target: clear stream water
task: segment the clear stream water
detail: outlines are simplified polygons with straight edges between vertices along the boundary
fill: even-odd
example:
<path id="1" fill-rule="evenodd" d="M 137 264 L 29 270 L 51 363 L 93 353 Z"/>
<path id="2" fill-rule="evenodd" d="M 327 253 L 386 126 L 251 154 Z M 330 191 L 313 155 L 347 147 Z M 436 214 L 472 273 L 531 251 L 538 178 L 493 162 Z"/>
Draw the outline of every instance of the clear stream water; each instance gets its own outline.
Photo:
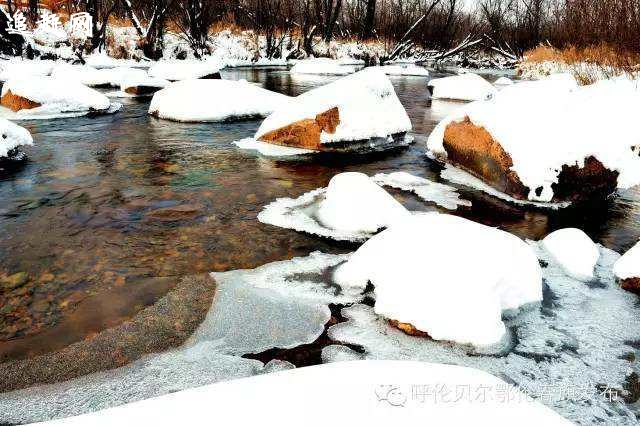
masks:
<path id="1" fill-rule="evenodd" d="M 125 99 L 121 112 L 110 116 L 22 122 L 34 135 L 35 146 L 26 149 L 31 160 L 19 169 L 0 176 L 0 277 L 25 272 L 29 281 L 17 292 L 0 292 L 0 361 L 19 360 L 56 350 L 127 320 L 172 290 L 172 278 L 200 273 L 250 268 L 320 250 L 327 253 L 346 253 L 355 247 L 259 223 L 255 218 L 263 206 L 280 197 L 294 197 L 327 184 L 332 175 L 344 171 L 359 171 L 369 174 L 401 170 L 437 181 L 441 167 L 424 156 L 426 138 L 437 122 L 458 104 L 429 99 L 425 78 L 396 77 L 391 80 L 412 121 L 416 143 L 403 150 L 383 154 L 288 161 L 266 159 L 236 148 L 231 142 L 253 135 L 260 120 L 217 124 L 179 124 L 147 116 L 148 100 Z M 585 230 L 596 242 L 621 253 L 629 248 L 640 238 L 640 190 L 632 190 L 602 204 L 585 209 L 546 211 L 518 208 L 474 190 L 460 187 L 461 196 L 472 201 L 472 207 L 462 207 L 453 213 L 507 230 L 524 238 L 537 240 L 556 229 L 572 226 Z M 248 80 L 289 95 L 296 95 L 333 79 L 327 76 L 293 76 L 281 69 L 243 69 L 223 71 L 223 78 Z M 425 211 L 439 209 L 407 193 L 390 190 L 408 209 Z M 91 316 L 71 315 L 90 298 Z"/>

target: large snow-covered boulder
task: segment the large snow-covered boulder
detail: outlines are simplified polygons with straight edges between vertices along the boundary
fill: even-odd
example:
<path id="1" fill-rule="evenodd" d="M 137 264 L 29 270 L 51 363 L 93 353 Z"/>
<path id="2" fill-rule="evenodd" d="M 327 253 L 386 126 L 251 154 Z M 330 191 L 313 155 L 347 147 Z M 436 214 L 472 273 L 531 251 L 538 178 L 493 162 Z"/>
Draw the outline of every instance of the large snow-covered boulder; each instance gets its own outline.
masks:
<path id="1" fill-rule="evenodd" d="M 24 78 L 15 78 L 8 81 L 3 85 L 0 105 L 18 113 L 26 113 L 30 115 L 39 113 L 54 114 L 106 112 L 111 105 L 109 99 L 99 92 L 75 81 L 50 77 L 26 77 Z"/>
<path id="2" fill-rule="evenodd" d="M 400 102 L 388 77 L 379 69 L 369 68 L 307 92 L 294 98 L 284 106 L 277 109 L 263 121 L 255 136 L 258 141 L 284 146 L 321 151 L 329 150 L 356 142 L 368 141 L 372 144 L 393 144 L 397 142 L 404 142 L 405 133 L 411 130 L 411 122 L 404 108 Z"/>
<path id="3" fill-rule="evenodd" d="M 620 281 L 622 288 L 640 295 L 640 241 L 614 263 L 614 273 L 616 277 Z"/>
<path id="4" fill-rule="evenodd" d="M 380 230 L 405 219 L 411 215 L 409 211 L 365 174 L 352 172 L 337 174 L 331 180 L 328 187 L 309 192 L 296 199 L 281 198 L 266 206 L 258 216 L 259 221 L 272 225 L 304 232 L 342 241 L 364 241 Z"/>
<path id="5" fill-rule="evenodd" d="M 239 81 L 223 80 L 186 80 L 174 83 L 156 93 L 151 102 L 149 109 L 149 114 L 161 118 L 184 122 L 216 122 L 267 116 L 276 109 L 286 106 L 290 100 L 288 96 L 267 90 L 243 80 Z"/>
<path id="6" fill-rule="evenodd" d="M 503 311 L 517 309 L 524 305 L 542 300 L 542 286 L 541 269 L 534 251 L 529 245 L 514 235 L 455 216 L 434 213 L 413 216 L 395 224 L 369 240 L 355 252 L 347 262 L 335 271 L 334 280 L 340 285 L 352 285 L 370 282 L 375 288 L 375 313 L 389 319 L 405 331 L 417 335 L 427 333 L 431 338 L 481 346 L 500 343 L 507 331 L 501 317 Z"/>
<path id="7" fill-rule="evenodd" d="M 195 60 L 190 60 L 186 61 L 163 61 L 156 64 L 149 68 L 148 73 L 150 77 L 158 78 L 170 81 L 176 81 L 194 79 L 221 79 L 220 72 L 221 64 L 214 60 L 203 61 Z"/>
<path id="8" fill-rule="evenodd" d="M 433 99 L 444 99 L 464 101 L 474 101 L 487 99 L 496 93 L 497 89 L 482 77 L 476 74 L 470 73 L 465 74 L 440 78 L 430 80 L 428 84 L 428 88 Z"/>
<path id="9" fill-rule="evenodd" d="M 310 58 L 312 59 L 298 60 L 289 72 L 293 74 L 305 74 L 328 75 L 337 75 L 339 76 L 351 74 L 355 72 L 355 67 L 346 65 L 337 60 L 326 58 Z"/>
<path id="10" fill-rule="evenodd" d="M 4 160 L 17 160 L 23 157 L 19 151 L 19 147 L 33 144 L 32 136 L 28 130 L 3 118 L 0 118 L 0 163 Z"/>
<path id="11" fill-rule="evenodd" d="M 597 83 L 591 86 L 578 87 L 573 77 L 560 76 L 540 81 L 520 83 L 505 88 L 488 100 L 474 102 L 458 109 L 439 123 L 429 137 L 427 145 L 432 156 L 455 165 L 478 177 L 497 190 L 519 200 L 547 203 L 574 202 L 602 199 L 615 191 L 616 187 L 627 188 L 640 183 L 640 158 L 634 148 L 640 145 L 640 133 L 634 111 L 640 107 L 640 87 L 636 82 L 623 79 Z"/>
<path id="12" fill-rule="evenodd" d="M 569 276 L 582 281 L 588 281 L 594 279 L 594 270 L 600 256 L 600 252 L 598 247 L 585 232 L 579 229 L 573 228 L 565 228 L 551 233 L 542 240 L 542 245 L 547 252 L 553 257 Z"/>

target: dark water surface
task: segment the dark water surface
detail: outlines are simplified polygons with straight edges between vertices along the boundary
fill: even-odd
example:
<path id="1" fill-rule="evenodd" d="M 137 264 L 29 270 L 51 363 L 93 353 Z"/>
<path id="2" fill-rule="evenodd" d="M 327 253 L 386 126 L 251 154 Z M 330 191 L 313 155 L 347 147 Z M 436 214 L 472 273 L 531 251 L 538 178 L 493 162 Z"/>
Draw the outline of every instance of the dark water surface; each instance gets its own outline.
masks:
<path id="1" fill-rule="evenodd" d="M 401 77 L 391 79 L 412 120 L 417 143 L 407 149 L 382 155 L 301 161 L 274 161 L 237 149 L 231 142 L 254 134 L 261 121 L 220 124 L 182 124 L 158 120 L 147 115 L 148 101 L 124 100 L 123 111 L 111 116 L 25 122 L 21 123 L 33 133 L 35 145 L 27 150 L 31 161 L 18 171 L 0 176 L 0 281 L 16 274 L 26 283 L 13 290 L 0 287 L 0 361 L 19 359 L 56 350 L 125 321 L 166 294 L 178 277 L 204 272 L 251 268 L 270 262 L 308 254 L 313 251 L 344 252 L 354 248 L 260 223 L 255 218 L 263 206 L 279 197 L 295 197 L 326 184 L 334 174 L 344 171 L 361 171 L 368 174 L 401 170 L 439 181 L 439 167 L 424 156 L 426 138 L 432 129 L 456 104 L 429 100 L 425 78 Z M 514 207 L 476 191 L 461 188 L 462 195 L 473 202 L 473 207 L 459 209 L 456 214 L 508 230 L 524 238 L 539 239 L 555 229 L 571 226 L 583 228 L 595 240 L 619 252 L 629 249 L 639 238 L 640 191 L 634 190 L 596 207 L 558 211 L 531 211 Z M 227 70 L 222 78 L 245 78 L 277 91 L 293 96 L 332 80 L 327 77 L 295 77 L 283 70 Z M 437 209 L 410 195 L 392 192 L 413 211 Z"/>

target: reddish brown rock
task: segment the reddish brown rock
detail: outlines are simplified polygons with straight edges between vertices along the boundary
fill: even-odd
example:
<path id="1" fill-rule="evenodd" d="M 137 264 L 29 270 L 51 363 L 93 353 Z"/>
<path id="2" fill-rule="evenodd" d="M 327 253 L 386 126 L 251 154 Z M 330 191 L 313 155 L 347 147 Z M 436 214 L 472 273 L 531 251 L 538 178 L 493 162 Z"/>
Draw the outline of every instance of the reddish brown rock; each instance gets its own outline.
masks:
<path id="1" fill-rule="evenodd" d="M 430 338 L 428 333 L 421 331 L 416 328 L 411 324 L 407 323 L 402 323 L 396 320 L 389 320 L 390 325 L 397 328 L 406 334 L 411 336 L 418 337 Z"/>
<path id="2" fill-rule="evenodd" d="M 335 133 L 337 127 L 340 122 L 340 116 L 338 107 L 334 107 L 324 112 L 319 114 L 313 119 L 305 119 L 297 121 L 286 126 L 267 133 L 261 136 L 259 140 L 277 145 L 316 150 L 324 150 L 320 140 L 320 136 L 323 131 L 330 134 Z"/>
<path id="3" fill-rule="evenodd" d="M 625 290 L 636 294 L 640 296 L 640 278 L 631 278 L 623 280 L 620 283 L 621 287 Z"/>
<path id="4" fill-rule="evenodd" d="M 124 92 L 132 95 L 139 96 L 149 96 L 162 89 L 161 87 L 141 85 L 137 86 L 125 87 Z"/>
<path id="5" fill-rule="evenodd" d="M 17 112 L 24 109 L 33 109 L 41 106 L 41 104 L 30 100 L 26 98 L 13 94 L 9 89 L 0 99 L 0 105 L 1 105 L 14 111 Z"/>
<path id="6" fill-rule="evenodd" d="M 496 189 L 514 198 L 524 200 L 528 199 L 529 189 L 523 185 L 517 174 L 511 169 L 513 162 L 510 156 L 486 129 L 475 125 L 467 118 L 463 121 L 449 124 L 445 130 L 443 145 L 447 153 L 447 161 L 463 169 L 477 177 Z M 593 157 L 585 158 L 584 167 L 570 166 L 564 166 L 558 177 L 558 183 L 552 185 L 554 196 L 553 202 L 562 202 L 566 201 L 577 202 L 602 199 L 616 191 L 618 172 L 606 169 L 599 160 Z"/>

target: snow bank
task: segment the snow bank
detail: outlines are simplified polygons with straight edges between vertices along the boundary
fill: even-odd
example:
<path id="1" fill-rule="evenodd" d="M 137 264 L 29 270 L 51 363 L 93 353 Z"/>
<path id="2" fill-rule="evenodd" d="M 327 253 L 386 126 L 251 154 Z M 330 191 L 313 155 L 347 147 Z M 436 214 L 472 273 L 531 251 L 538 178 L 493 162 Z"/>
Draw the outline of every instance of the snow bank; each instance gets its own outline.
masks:
<path id="1" fill-rule="evenodd" d="M 5 82 L 14 78 L 24 78 L 28 76 L 36 77 L 37 76 L 48 76 L 51 72 L 54 66 L 54 62 L 49 60 L 34 60 L 10 59 L 9 61 L 0 61 L 0 81 Z"/>
<path id="2" fill-rule="evenodd" d="M 351 74 L 355 72 L 355 67 L 344 65 L 339 61 L 327 58 L 311 58 L 313 59 L 308 59 L 296 61 L 295 65 L 291 68 L 290 72 L 293 74 L 305 74 L 328 75 L 339 75 L 339 76 Z"/>
<path id="3" fill-rule="evenodd" d="M 513 162 L 512 170 L 516 172 L 523 185 L 529 189 L 528 199 L 532 201 L 550 202 L 554 195 L 551 185 L 557 182 L 559 173 L 564 165 L 582 166 L 586 158 L 594 155 L 607 169 L 619 171 L 618 184 L 619 188 L 627 188 L 640 183 L 640 157 L 630 148 L 640 145 L 640 134 L 634 113 L 640 106 L 640 88 L 637 82 L 622 78 L 604 81 L 589 86 L 579 87 L 571 75 L 562 75 L 534 82 L 523 82 L 503 89 L 491 99 L 468 104 L 456 111 L 439 123 L 429 137 L 427 145 L 430 152 L 439 157 L 446 158 L 443 140 L 446 127 L 451 123 L 461 121 L 468 117 L 473 125 L 485 128 L 510 156 Z M 536 193 L 537 187 L 543 190 Z"/>
<path id="4" fill-rule="evenodd" d="M 0 118 L 0 159 L 8 157 L 11 151 L 20 146 L 33 145 L 33 140 L 30 131 L 3 118 Z"/>
<path id="5" fill-rule="evenodd" d="M 505 77 L 504 76 L 499 78 L 493 83 L 494 85 L 499 87 L 510 86 L 514 84 L 513 80 L 509 79 L 511 78 Z"/>
<path id="6" fill-rule="evenodd" d="M 213 122 L 266 116 L 276 109 L 286 106 L 290 98 L 284 95 L 261 88 L 244 80 L 239 81 L 223 80 L 186 80 L 174 83 L 159 92 L 155 93 L 149 108 L 149 113 L 158 117 L 183 122 Z"/>
<path id="7" fill-rule="evenodd" d="M 410 214 L 401 204 L 364 174 L 350 172 L 334 176 L 327 187 L 309 192 L 296 199 L 281 198 L 266 206 L 258 216 L 258 220 L 264 223 L 343 241 L 363 241 L 381 229 L 387 227 L 396 222 L 405 220 Z"/>
<path id="8" fill-rule="evenodd" d="M 106 111 L 110 108 L 111 104 L 108 98 L 99 92 L 75 81 L 50 77 L 24 77 L 11 79 L 4 84 L 2 90 L 2 96 L 6 95 L 9 91 L 13 94 L 37 103 L 42 106 L 31 109 L 19 110 L 17 115 L 29 117 L 42 114 L 86 113 L 93 111 Z"/>
<path id="9" fill-rule="evenodd" d="M 222 66 L 218 61 L 212 60 L 201 61 L 197 60 L 191 60 L 187 61 L 170 61 L 158 62 L 149 68 L 148 73 L 150 77 L 159 78 L 171 81 L 175 81 L 193 79 L 198 79 L 211 77 L 219 72 Z"/>
<path id="10" fill-rule="evenodd" d="M 96 87 L 109 85 L 111 80 L 109 74 L 90 66 L 84 65 L 73 65 L 65 63 L 59 63 L 52 69 L 51 76 L 55 78 L 74 81 L 90 87 Z"/>
<path id="11" fill-rule="evenodd" d="M 337 269 L 333 279 L 339 284 L 371 283 L 375 288 L 375 311 L 378 315 L 412 325 L 437 340 L 449 340 L 479 346 L 487 346 L 499 343 L 506 333 L 501 312 L 542 300 L 541 271 L 535 254 L 525 242 L 508 233 L 453 216 L 435 213 L 429 213 L 404 219 L 372 238 L 353 254 L 347 263 Z"/>
<path id="12" fill-rule="evenodd" d="M 424 67 L 418 66 L 414 64 L 396 64 L 392 65 L 387 65 L 380 67 L 386 75 L 399 76 L 408 76 L 429 77 L 429 72 Z"/>
<path id="13" fill-rule="evenodd" d="M 339 142 L 365 140 L 375 138 L 388 138 L 392 135 L 411 131 L 411 121 L 395 93 L 393 86 L 386 75 L 378 69 L 369 68 L 307 92 L 296 97 L 287 105 L 276 110 L 265 119 L 256 133 L 255 139 L 261 139 L 265 134 L 304 119 L 314 119 L 317 115 L 337 107 L 339 112 L 339 123 L 333 133 L 322 131 L 319 143 L 326 144 Z"/>
<path id="14" fill-rule="evenodd" d="M 539 242 L 530 242 L 531 246 L 545 266 L 542 271 L 546 289 L 542 308 L 521 310 L 516 316 L 505 316 L 505 321 L 513 337 L 511 346 L 494 356 L 481 356 L 477 349 L 407 335 L 377 316 L 371 307 L 360 304 L 342 309 L 341 314 L 348 321 L 331 326 L 328 331 L 329 338 L 361 349 L 360 356 L 366 359 L 391 359 L 436 362 L 472 367 L 506 378 L 528 394 L 577 424 L 597 424 L 603 420 L 618 425 L 638 425 L 634 406 L 622 403 L 621 399 L 629 392 L 622 390 L 635 367 L 634 361 L 620 354 L 633 354 L 638 335 L 637 321 L 640 310 L 636 299 L 620 288 L 613 277 L 612 266 L 619 257 L 617 253 L 602 247 L 593 285 L 587 285 L 566 275 L 563 269 L 548 255 Z M 620 390 L 617 401 L 611 402 L 603 391 L 605 387 L 610 390 Z M 424 276 L 429 279 L 430 271 L 424 266 Z"/>
<path id="15" fill-rule="evenodd" d="M 393 172 L 389 174 L 380 173 L 373 176 L 373 181 L 381 185 L 415 193 L 418 197 L 428 202 L 433 202 L 442 207 L 451 210 L 456 210 L 458 206 L 471 206 L 471 202 L 461 199 L 456 189 L 450 186 L 435 182 L 403 172 Z"/>
<path id="16" fill-rule="evenodd" d="M 446 99 L 468 101 L 484 100 L 490 97 L 496 93 L 497 89 L 482 77 L 476 74 L 470 73 L 465 74 L 435 79 L 430 80 L 428 84 L 433 99 Z"/>
<path id="17" fill-rule="evenodd" d="M 634 278 L 640 278 L 640 242 L 639 242 L 623 255 L 614 265 L 614 271 L 615 275 L 618 279 L 623 280 Z"/>
<path id="18" fill-rule="evenodd" d="M 554 232 L 550 234 L 542 240 L 542 245 L 547 252 L 560 264 L 568 275 L 578 280 L 588 281 L 594 279 L 594 269 L 598 261 L 600 254 L 597 245 L 582 230 L 574 228 L 566 228 Z"/>
<path id="19" fill-rule="evenodd" d="M 70 425 L 150 424 L 165 425 L 181 424 L 202 425 L 211 423 L 211 403 L 215 404 L 215 417 L 232 419 L 239 424 L 281 423 L 285 419 L 309 419 L 309 414 L 317 411 L 319 401 L 323 401 L 328 415 L 339 416 L 341 424 L 400 424 L 404 425 L 485 423 L 502 424 L 532 423 L 562 425 L 570 423 L 551 410 L 536 402 L 530 400 L 520 391 L 494 376 L 474 369 L 442 364 L 401 361 L 353 361 L 288 370 L 189 390 L 129 405 L 49 424 Z M 417 386 L 447 390 L 443 396 L 417 398 L 415 390 Z M 456 392 L 462 385 L 468 388 L 468 394 L 456 398 Z M 310 424 L 325 424 L 326 418 L 310 418 Z"/>

